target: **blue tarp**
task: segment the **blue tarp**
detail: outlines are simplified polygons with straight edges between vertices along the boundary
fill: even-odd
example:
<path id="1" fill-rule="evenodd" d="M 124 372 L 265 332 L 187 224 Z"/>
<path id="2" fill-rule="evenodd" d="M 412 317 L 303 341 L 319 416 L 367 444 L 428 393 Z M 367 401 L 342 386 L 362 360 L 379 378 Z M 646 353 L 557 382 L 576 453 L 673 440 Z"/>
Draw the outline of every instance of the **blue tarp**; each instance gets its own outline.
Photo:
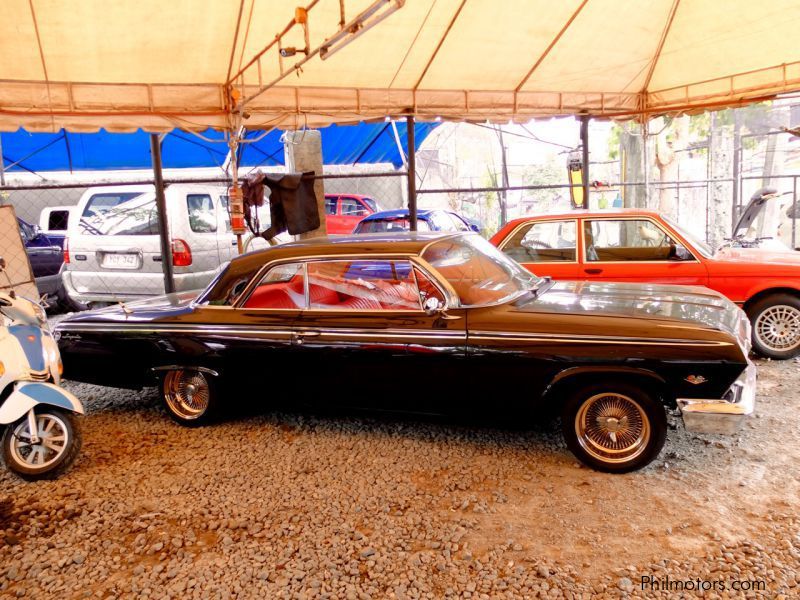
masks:
<path id="1" fill-rule="evenodd" d="M 141 131 L 134 133 L 110 133 L 102 130 L 96 133 L 30 133 L 21 129 L 16 132 L 0 134 L 3 159 L 7 171 L 63 171 L 141 169 L 151 167 L 149 134 Z M 399 168 L 403 164 L 390 123 L 381 123 L 344 126 L 334 125 L 321 129 L 324 164 L 390 163 Z M 187 132 L 175 130 L 164 137 L 162 145 L 162 159 L 164 168 L 215 167 L 224 164 L 228 150 L 221 132 L 207 130 L 202 136 L 219 142 L 210 142 Z M 241 145 L 240 164 L 245 167 L 284 165 L 283 145 L 280 140 L 282 132 L 275 129 L 257 142 Z M 418 123 L 414 129 L 417 148 L 438 123 Z M 406 122 L 397 122 L 397 127 L 403 151 L 407 153 Z M 254 131 L 247 133 L 246 138 L 258 139 L 264 132 Z"/>

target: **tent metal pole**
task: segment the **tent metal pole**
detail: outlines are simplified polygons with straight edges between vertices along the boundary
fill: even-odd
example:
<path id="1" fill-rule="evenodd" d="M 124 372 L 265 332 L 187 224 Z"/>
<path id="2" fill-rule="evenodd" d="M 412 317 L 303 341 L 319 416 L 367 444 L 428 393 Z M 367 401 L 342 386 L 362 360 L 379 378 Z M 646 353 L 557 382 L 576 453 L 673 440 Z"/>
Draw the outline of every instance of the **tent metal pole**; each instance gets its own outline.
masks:
<path id="1" fill-rule="evenodd" d="M 407 154 L 408 199 L 409 217 L 409 225 L 411 231 L 417 231 L 417 198 L 416 185 L 415 132 L 415 121 L 412 115 L 406 116 L 407 130 L 407 143 L 408 147 Z"/>
<path id="2" fill-rule="evenodd" d="M 3 156 L 2 147 L 2 137 L 0 134 L 0 186 L 6 186 L 5 177 L 5 160 Z"/>
<path id="3" fill-rule="evenodd" d="M 590 116 L 585 114 L 581 116 L 581 123 L 580 132 L 582 151 L 582 172 L 583 202 L 583 209 L 589 209 L 589 192 L 590 188 L 589 181 L 589 140 L 588 129 Z"/>
<path id="4" fill-rule="evenodd" d="M 159 233 L 161 246 L 161 256 L 165 293 L 173 293 L 175 289 L 170 236 L 168 226 L 168 220 L 166 208 L 165 191 L 162 169 L 161 146 L 158 134 L 150 134 L 151 154 L 153 168 Z"/>

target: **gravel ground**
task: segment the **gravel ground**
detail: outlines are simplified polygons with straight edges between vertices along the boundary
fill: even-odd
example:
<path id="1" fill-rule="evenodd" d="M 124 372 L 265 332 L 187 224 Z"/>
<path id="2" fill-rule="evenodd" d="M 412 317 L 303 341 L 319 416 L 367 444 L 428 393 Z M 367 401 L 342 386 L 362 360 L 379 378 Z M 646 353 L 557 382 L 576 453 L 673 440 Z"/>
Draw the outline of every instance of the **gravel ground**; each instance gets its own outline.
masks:
<path id="1" fill-rule="evenodd" d="M 84 448 L 73 470 L 56 482 L 25 483 L 0 472 L 0 500 L 6 491 L 11 502 L 0 508 L 0 596 L 40 598 L 88 597 L 227 598 L 574 598 L 679 597 L 679 593 L 641 588 L 641 577 L 716 586 L 702 597 L 744 597 L 745 593 L 729 590 L 734 581 L 761 581 L 766 588 L 747 597 L 800 597 L 799 473 L 800 439 L 797 435 L 800 364 L 760 362 L 758 415 L 735 437 L 695 436 L 676 425 L 659 460 L 645 470 L 622 476 L 601 474 L 579 466 L 561 442 L 555 423 L 529 431 L 475 427 L 435 421 L 266 413 L 234 417 L 207 429 L 185 429 L 170 422 L 153 390 L 131 392 L 67 383 L 85 401 Z"/>

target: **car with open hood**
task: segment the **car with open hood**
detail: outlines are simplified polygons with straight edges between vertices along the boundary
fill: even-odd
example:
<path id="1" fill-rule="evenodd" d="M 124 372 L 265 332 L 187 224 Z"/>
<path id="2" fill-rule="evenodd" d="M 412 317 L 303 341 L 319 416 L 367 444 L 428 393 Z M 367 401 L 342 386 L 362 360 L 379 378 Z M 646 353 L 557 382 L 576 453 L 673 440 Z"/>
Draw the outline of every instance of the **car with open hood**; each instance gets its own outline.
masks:
<path id="1" fill-rule="evenodd" d="M 308 239 L 244 255 L 230 261 L 203 292 L 177 294 L 68 316 L 56 328 L 66 378 L 112 386 L 159 385 L 168 414 L 184 425 L 203 424 L 235 396 L 260 407 L 276 397 L 320 407 L 338 404 L 374 410 L 440 414 L 519 415 L 532 419 L 560 414 L 566 443 L 579 459 L 597 469 L 624 473 L 650 463 L 662 448 L 667 430 L 666 409 L 680 408 L 687 427 L 696 431 L 731 432 L 754 410 L 755 369 L 748 359 L 750 326 L 743 312 L 720 294 L 704 288 L 588 282 L 557 282 L 532 275 L 476 234 L 399 233 Z M 242 391 L 226 395 L 231 385 Z"/>
<path id="2" fill-rule="evenodd" d="M 715 251 L 671 219 L 654 211 L 631 209 L 592 211 L 578 210 L 562 214 L 529 216 L 510 221 L 490 241 L 508 256 L 539 276 L 549 276 L 558 280 L 574 280 L 588 282 L 617 282 L 697 286 L 705 286 L 722 294 L 744 309 L 752 325 L 752 344 L 757 354 L 776 359 L 787 359 L 800 355 L 800 253 L 759 247 L 725 246 Z"/>

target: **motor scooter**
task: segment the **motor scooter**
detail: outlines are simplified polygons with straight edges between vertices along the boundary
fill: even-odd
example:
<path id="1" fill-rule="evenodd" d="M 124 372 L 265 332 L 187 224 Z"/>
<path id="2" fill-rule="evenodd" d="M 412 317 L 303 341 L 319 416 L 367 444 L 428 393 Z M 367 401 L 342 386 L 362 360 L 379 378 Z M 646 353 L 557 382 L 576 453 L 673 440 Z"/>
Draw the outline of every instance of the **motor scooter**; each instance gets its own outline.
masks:
<path id="1" fill-rule="evenodd" d="M 6 466 L 19 477 L 28 480 L 53 479 L 68 470 L 78 455 L 81 445 L 81 428 L 76 415 L 84 415 L 83 406 L 74 395 L 60 387 L 62 365 L 57 344 L 50 331 L 44 308 L 39 303 L 18 296 L 11 286 L 10 291 L 0 291 L 0 431 L 1 435 L 0 455 Z M 5 273 L 6 261 L 0 256 L 0 271 Z"/>

